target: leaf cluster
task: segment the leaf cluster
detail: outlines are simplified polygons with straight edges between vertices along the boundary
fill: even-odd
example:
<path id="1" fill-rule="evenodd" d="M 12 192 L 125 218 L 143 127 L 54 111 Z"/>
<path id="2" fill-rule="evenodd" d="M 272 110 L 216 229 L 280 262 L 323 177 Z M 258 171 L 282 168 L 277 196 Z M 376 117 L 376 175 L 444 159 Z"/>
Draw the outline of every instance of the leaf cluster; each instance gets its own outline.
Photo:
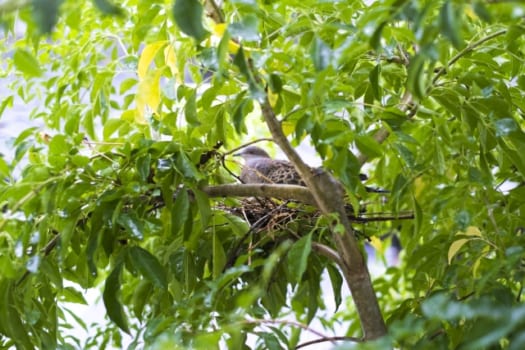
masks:
<path id="1" fill-rule="evenodd" d="M 0 299 L 0 343 L 1 347 L 37 348 L 122 346 L 120 330 L 132 334 L 131 348 L 188 346 L 208 348 L 226 344 L 230 348 L 295 348 L 302 332 L 326 305 L 321 275 L 328 274 L 337 306 L 341 303 L 342 276 L 331 260 L 316 253 L 315 243 L 330 244 L 323 230 L 330 220 L 322 219 L 314 231 L 294 222 L 285 230 L 295 230 L 291 237 L 280 231 L 253 237 L 261 244 L 252 248 L 245 239 L 249 223 L 218 208 L 201 190 L 203 185 L 233 181 L 224 168 L 237 165 L 223 160 L 218 144 L 230 149 L 261 128 L 259 102 L 266 96 L 286 135 L 294 145 L 309 139 L 327 169 L 343 184 L 354 207 L 367 200 L 368 211 L 399 213 L 412 210 L 415 220 L 366 224 L 358 228 L 374 238 L 397 234 L 403 247 L 399 266 L 389 268 L 374 284 L 390 332 L 384 339 L 356 347 L 457 348 L 521 348 L 523 344 L 523 228 L 525 156 L 524 111 L 524 5 L 514 2 L 385 0 L 366 5 L 360 1 L 228 1 L 221 5 L 193 0 L 161 1 L 126 0 L 116 7 L 107 2 L 37 1 L 11 12 L 0 8 L 0 18 L 4 31 L 0 53 L 2 57 L 0 115 L 6 119 L 22 104 L 28 117 L 46 126 L 23 130 L 11 142 L 11 153 L 0 156 Z M 82 290 L 103 286 L 102 298 L 112 324 L 85 342 L 64 334 L 71 303 L 85 303 Z M 361 337 L 355 309 L 351 306 L 322 321 L 328 331 L 344 321 L 348 336 Z M 382 201 L 374 200 L 358 179 L 364 161 L 370 181 L 391 191 Z M 305 327 L 276 322 L 280 317 L 292 317 Z M 75 315 L 80 327 L 91 328 Z M 233 252 L 236 258 L 232 265 L 227 262 Z M 24 24 L 23 36 L 15 29 Z"/>

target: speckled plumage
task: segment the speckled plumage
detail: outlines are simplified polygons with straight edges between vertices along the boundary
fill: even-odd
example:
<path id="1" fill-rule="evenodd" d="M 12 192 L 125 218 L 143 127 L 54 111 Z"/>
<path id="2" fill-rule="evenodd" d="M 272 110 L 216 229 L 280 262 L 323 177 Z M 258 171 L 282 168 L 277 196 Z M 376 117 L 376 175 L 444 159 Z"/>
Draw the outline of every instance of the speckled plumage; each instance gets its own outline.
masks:
<path id="1" fill-rule="evenodd" d="M 283 160 L 274 160 L 261 148 L 255 146 L 251 146 L 244 149 L 236 155 L 243 157 L 244 161 L 240 178 L 245 183 L 263 183 L 288 184 L 306 186 L 302 180 L 292 164 L 290 162 Z"/>

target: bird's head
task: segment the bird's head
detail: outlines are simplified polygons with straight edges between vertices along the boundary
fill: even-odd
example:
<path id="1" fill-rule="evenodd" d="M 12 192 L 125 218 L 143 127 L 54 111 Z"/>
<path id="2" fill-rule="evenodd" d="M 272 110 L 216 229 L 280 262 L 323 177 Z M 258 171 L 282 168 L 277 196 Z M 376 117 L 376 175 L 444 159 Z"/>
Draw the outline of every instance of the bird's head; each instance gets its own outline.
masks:
<path id="1" fill-rule="evenodd" d="M 261 148 L 256 146 L 250 146 L 240 150 L 242 151 L 233 155 L 235 156 L 239 156 L 243 158 L 246 161 L 254 159 L 265 158 L 270 158 L 269 154 Z"/>

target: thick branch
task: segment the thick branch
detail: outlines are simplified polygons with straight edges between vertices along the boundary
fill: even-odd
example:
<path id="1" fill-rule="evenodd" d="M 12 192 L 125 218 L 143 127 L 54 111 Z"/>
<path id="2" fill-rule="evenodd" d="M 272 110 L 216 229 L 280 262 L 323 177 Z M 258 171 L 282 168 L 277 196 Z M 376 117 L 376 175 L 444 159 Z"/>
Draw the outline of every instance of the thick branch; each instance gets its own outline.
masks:
<path id="1" fill-rule="evenodd" d="M 267 98 L 261 102 L 261 110 L 274 140 L 290 160 L 313 195 L 319 209 L 325 214 L 337 214 L 340 223 L 344 229 L 342 233 L 337 227 L 337 222 L 333 222 L 331 227 L 338 254 L 341 260 L 340 266 L 352 294 L 361 322 L 364 335 L 366 339 L 376 339 L 386 334 L 386 327 L 380 311 L 367 267 L 354 236 L 352 228 L 345 211 L 342 187 L 329 173 L 322 170 L 313 174 L 310 167 L 306 165 L 288 141 Z"/>
<path id="2" fill-rule="evenodd" d="M 229 196 L 246 197 L 271 197 L 286 200 L 296 200 L 308 204 L 315 205 L 315 201 L 308 188 L 296 185 L 272 184 L 226 184 L 228 185 L 210 186 L 205 186 L 201 190 L 211 197 L 225 197 Z"/>

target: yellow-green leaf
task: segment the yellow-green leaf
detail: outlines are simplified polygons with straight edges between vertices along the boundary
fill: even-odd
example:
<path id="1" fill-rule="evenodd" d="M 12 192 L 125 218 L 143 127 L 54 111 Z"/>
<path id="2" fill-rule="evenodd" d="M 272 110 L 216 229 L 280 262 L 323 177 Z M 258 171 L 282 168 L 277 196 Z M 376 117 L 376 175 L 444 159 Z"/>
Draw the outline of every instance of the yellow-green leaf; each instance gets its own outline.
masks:
<path id="1" fill-rule="evenodd" d="M 160 49 L 167 45 L 168 42 L 164 40 L 165 41 L 159 41 L 151 43 L 145 46 L 140 56 L 138 64 L 138 75 L 140 80 L 145 78 L 149 67 L 151 63 Z"/>
<path id="2" fill-rule="evenodd" d="M 463 239 L 459 239 L 453 242 L 450 247 L 448 253 L 448 263 L 451 264 L 452 259 L 456 256 L 458 252 L 464 244 L 468 242 L 469 240 L 470 239 L 461 238 Z"/>
<path id="3" fill-rule="evenodd" d="M 13 58 L 14 64 L 17 70 L 28 76 L 40 76 L 42 73 L 39 63 L 35 57 L 29 52 L 25 50 L 21 49 L 16 49 L 14 53 Z"/>

